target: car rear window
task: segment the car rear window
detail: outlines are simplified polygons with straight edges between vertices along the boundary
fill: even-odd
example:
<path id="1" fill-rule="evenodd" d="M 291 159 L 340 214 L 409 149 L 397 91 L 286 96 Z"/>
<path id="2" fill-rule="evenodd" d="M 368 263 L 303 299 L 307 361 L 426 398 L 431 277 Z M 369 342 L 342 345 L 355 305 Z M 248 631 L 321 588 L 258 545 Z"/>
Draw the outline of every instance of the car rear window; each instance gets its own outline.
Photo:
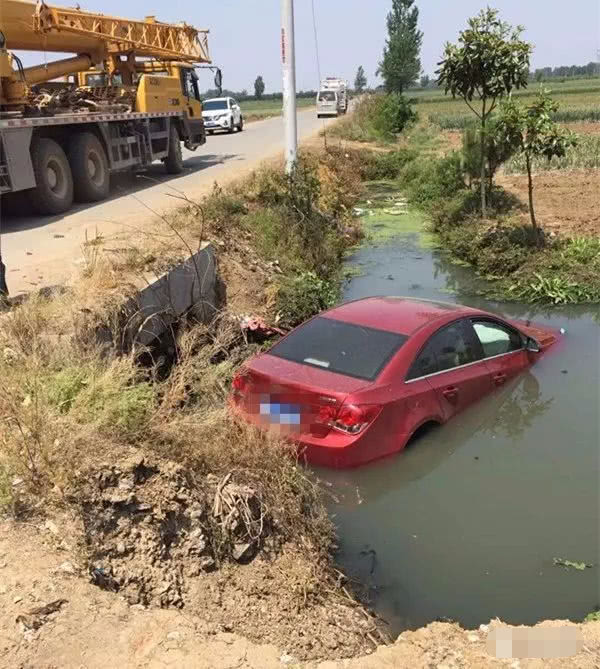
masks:
<path id="1" fill-rule="evenodd" d="M 407 340 L 407 336 L 391 332 L 339 321 L 329 318 L 317 317 L 296 329 L 272 348 L 269 353 L 280 358 L 342 374 L 347 376 L 369 380 L 374 380 L 391 358 Z"/>

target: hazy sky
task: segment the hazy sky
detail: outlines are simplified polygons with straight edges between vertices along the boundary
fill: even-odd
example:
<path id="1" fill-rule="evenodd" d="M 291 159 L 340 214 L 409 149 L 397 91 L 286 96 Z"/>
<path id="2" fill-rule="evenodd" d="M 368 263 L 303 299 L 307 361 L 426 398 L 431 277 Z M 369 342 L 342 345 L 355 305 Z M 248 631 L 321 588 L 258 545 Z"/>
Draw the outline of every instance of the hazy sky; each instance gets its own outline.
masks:
<path id="1" fill-rule="evenodd" d="M 246 88 L 252 93 L 254 80 L 258 74 L 263 74 L 268 92 L 281 89 L 279 33 L 280 29 L 280 0 L 171 0 L 78 0 L 81 8 L 134 18 L 154 14 L 162 21 L 185 21 L 198 27 L 211 29 L 210 43 L 213 60 L 223 68 L 225 87 L 237 90 Z M 535 46 L 531 67 L 583 64 L 596 59 L 600 43 L 600 0 L 499 0 L 489 3 L 499 8 L 504 20 L 527 27 L 525 35 Z M 385 18 L 392 0 L 314 0 L 315 5 L 322 76 L 341 76 L 352 82 L 358 65 L 363 64 L 370 84 L 376 81 L 374 75 L 385 39 Z M 420 11 L 420 27 L 424 33 L 422 64 L 426 73 L 433 74 L 446 40 L 455 41 L 467 18 L 478 12 L 485 4 L 484 0 L 416 0 Z M 297 82 L 298 89 L 315 89 L 318 82 L 311 4 L 311 0 L 295 0 L 296 28 Z M 74 1 L 62 0 L 56 4 L 75 5 Z M 208 75 L 202 83 L 208 88 Z"/>

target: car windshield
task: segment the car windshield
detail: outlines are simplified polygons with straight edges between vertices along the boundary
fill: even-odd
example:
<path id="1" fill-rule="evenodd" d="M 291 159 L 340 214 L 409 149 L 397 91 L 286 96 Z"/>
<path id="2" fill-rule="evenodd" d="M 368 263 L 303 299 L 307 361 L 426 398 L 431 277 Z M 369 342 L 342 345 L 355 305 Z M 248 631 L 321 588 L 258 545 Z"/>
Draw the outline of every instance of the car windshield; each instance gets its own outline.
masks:
<path id="1" fill-rule="evenodd" d="M 336 97 L 336 96 L 335 92 L 331 91 L 324 91 L 319 93 L 319 100 L 322 101 L 326 101 L 330 102 L 335 101 Z"/>
<path id="2" fill-rule="evenodd" d="M 348 323 L 324 317 L 317 317 L 296 329 L 272 348 L 270 354 L 291 361 L 339 373 L 348 376 L 373 381 L 408 338 L 404 335 Z"/>
<path id="3" fill-rule="evenodd" d="M 227 100 L 208 100 L 203 103 L 203 108 L 205 111 L 218 110 L 227 110 Z"/>

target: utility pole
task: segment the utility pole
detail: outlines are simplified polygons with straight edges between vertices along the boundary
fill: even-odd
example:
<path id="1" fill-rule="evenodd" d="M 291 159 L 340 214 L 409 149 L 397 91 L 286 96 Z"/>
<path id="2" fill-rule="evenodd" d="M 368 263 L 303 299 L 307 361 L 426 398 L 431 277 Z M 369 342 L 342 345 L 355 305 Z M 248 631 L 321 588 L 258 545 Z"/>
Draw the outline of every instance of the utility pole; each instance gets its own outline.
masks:
<path id="1" fill-rule="evenodd" d="M 296 101 L 295 52 L 294 19 L 294 0 L 281 0 L 282 25 L 281 30 L 281 51 L 283 75 L 283 113 L 285 133 L 285 155 L 286 173 L 290 175 L 297 160 L 297 124 Z"/>
<path id="2" fill-rule="evenodd" d="M 1 210 L 0 213 L 0 307 L 7 301 L 8 295 L 8 290 L 6 282 L 6 269 L 4 264 L 2 260 L 2 250 L 1 241 L 2 237 Z"/>

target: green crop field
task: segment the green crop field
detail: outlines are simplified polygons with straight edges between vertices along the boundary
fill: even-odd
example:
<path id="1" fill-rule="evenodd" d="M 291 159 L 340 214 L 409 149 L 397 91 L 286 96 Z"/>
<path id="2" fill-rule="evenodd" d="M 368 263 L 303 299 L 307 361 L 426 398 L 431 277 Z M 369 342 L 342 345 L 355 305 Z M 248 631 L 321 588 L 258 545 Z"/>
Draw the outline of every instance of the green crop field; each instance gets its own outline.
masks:
<path id="1" fill-rule="evenodd" d="M 240 103 L 244 115 L 247 119 L 259 119 L 265 117 L 281 115 L 282 111 L 282 100 L 263 99 L 265 100 L 248 100 Z M 297 98 L 297 107 L 304 108 L 315 106 L 315 99 L 311 97 L 309 98 Z"/>
<path id="2" fill-rule="evenodd" d="M 540 87 L 551 90 L 553 98 L 559 103 L 560 107 L 555 116 L 555 120 L 563 122 L 590 121 L 600 121 L 600 78 L 593 78 L 561 82 L 555 82 L 531 83 L 528 88 L 515 91 L 513 96 L 521 100 L 525 103 L 539 92 Z M 409 95 L 420 114 L 443 129 L 462 129 L 476 122 L 474 115 L 461 99 L 452 99 L 451 95 L 445 95 L 442 89 L 416 91 Z"/>

